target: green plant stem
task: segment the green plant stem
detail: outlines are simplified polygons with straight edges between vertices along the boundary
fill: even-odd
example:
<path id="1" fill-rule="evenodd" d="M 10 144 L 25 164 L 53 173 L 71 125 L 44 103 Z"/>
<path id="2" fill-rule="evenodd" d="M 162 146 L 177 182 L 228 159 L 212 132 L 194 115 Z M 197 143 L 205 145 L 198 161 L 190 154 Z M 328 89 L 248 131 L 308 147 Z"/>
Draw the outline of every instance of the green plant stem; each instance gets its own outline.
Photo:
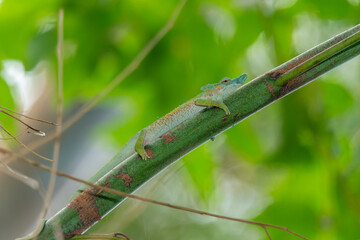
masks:
<path id="1" fill-rule="evenodd" d="M 295 67 L 279 77 L 276 81 L 276 85 L 282 85 L 289 81 L 289 80 L 310 69 L 310 68 L 315 66 L 322 61 L 326 60 L 327 59 L 331 56 L 359 41 L 360 39 L 360 32 L 357 32 L 352 35 L 335 44 L 321 52 L 315 55 L 310 59 Z"/>
<path id="2" fill-rule="evenodd" d="M 104 167 L 115 166 L 110 171 L 97 181 L 96 185 L 110 187 L 116 190 L 129 193 L 133 192 L 162 170 L 186 154 L 223 131 L 233 126 L 262 108 L 290 93 L 354 57 L 360 55 L 360 43 L 356 41 L 350 45 L 342 45 L 335 51 L 330 48 L 353 34 L 360 32 L 360 24 L 346 31 L 268 72 L 254 79 L 240 88 L 234 93 L 225 97 L 224 101 L 231 111 L 231 116 L 225 116 L 223 111 L 215 108 L 205 109 L 197 115 L 188 119 L 162 136 L 145 147 L 153 152 L 153 157 L 146 161 L 141 160 L 137 154 L 132 155 L 124 161 L 117 156 Z M 39 240 L 55 239 L 55 234 L 60 230 L 66 239 L 81 234 L 102 218 L 106 214 L 123 201 L 125 197 L 102 191 L 90 187 L 85 190 L 54 216 L 46 222 L 45 227 L 38 237 Z M 278 85 L 277 79 L 282 75 L 306 62 L 304 69 L 298 74 Z M 328 56 L 320 62 L 308 61 L 321 52 Z M 334 51 L 330 53 L 326 51 Z"/>

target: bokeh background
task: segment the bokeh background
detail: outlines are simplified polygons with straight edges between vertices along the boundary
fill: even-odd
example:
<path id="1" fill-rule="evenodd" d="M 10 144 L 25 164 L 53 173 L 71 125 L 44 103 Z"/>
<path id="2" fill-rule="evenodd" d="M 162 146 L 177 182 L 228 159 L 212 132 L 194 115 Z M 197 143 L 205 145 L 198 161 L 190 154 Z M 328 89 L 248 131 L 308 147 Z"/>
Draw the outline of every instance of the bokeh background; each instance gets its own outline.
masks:
<path id="1" fill-rule="evenodd" d="M 161 201 L 234 217 L 254 220 L 284 226 L 311 239 L 360 239 L 360 91 L 359 58 L 355 58 L 310 84 L 260 111 L 184 157 L 143 186 L 136 194 Z M 225 76 L 233 78 L 247 72 L 250 79 L 262 74 L 308 49 L 359 23 L 360 11 L 360 0 L 253 0 L 235 0 L 215 1 L 192 0 L 186 4 L 173 29 L 165 36 L 134 73 L 109 94 L 91 111 L 63 135 L 59 169 L 86 180 L 114 156 L 133 134 L 200 92 L 201 86 L 218 81 Z M 54 120 L 56 108 L 56 32 L 57 10 L 62 6 L 65 12 L 64 63 L 64 81 L 65 121 L 102 89 L 124 68 L 167 21 L 179 1 L 115 0 L 96 0 L 80 1 L 0 0 L 0 105 L 46 120 Z M 268 239 L 263 230 L 258 227 L 201 216 L 131 200 L 127 200 L 93 228 L 93 232 L 101 233 L 122 232 L 135 239 Z M 25 235 L 32 230 L 38 220 L 42 205 L 42 191 L 32 189 L 9 175 L 1 165 L 0 180 L 0 239 L 11 239 Z M 49 216 L 53 215 L 65 205 L 80 184 L 58 177 Z M 38 137 L 23 133 L 19 125 L 4 115 L 0 115 L 1 124 L 28 144 L 37 141 Z M 20 162 L 14 162 L 11 167 L 38 180 L 45 187 L 50 175 Z M 269 228 L 272 239 L 297 239 L 287 233 Z M 2 140 L 0 144 L 15 151 L 20 148 L 15 142 Z M 37 151 L 49 157 L 52 153 L 52 144 L 47 144 Z M 48 126 L 31 123 L 49 133 L 55 130 Z"/>

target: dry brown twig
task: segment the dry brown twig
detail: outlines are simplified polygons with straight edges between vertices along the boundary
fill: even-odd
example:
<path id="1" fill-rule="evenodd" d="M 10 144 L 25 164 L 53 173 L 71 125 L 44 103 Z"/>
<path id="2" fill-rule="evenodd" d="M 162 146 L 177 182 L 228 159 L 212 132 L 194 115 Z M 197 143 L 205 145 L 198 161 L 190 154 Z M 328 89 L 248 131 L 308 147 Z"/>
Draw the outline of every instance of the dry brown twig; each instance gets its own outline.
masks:
<path id="1" fill-rule="evenodd" d="M 46 160 L 52 160 L 42 156 L 35 152 L 31 149 L 17 138 L 25 132 L 31 133 L 38 136 L 45 136 L 45 133 L 40 130 L 33 127 L 19 118 L 14 115 L 15 114 L 28 119 L 35 121 L 52 125 L 57 125 L 53 123 L 48 121 L 47 121 L 31 117 L 17 112 L 4 107 L 0 106 L 0 112 L 10 117 L 25 126 L 27 127 L 23 132 L 17 135 L 13 135 L 4 127 L 0 125 L 0 129 L 2 129 L 6 134 L 11 137 L 5 138 L 0 138 L 0 140 L 14 140 L 31 152 L 37 156 Z M 38 181 L 19 172 L 13 169 L 1 160 L 0 162 L 3 167 L 2 169 L 5 169 L 4 173 L 10 176 L 14 177 L 26 185 L 27 185 L 36 190 L 40 190 L 40 185 Z M 40 191 L 40 195 L 42 195 Z"/>
<path id="2" fill-rule="evenodd" d="M 28 128 L 28 133 L 32 133 L 39 136 L 45 136 L 45 133 L 40 130 L 33 127 L 23 121 L 15 116 L 3 110 L 0 110 L 0 112 L 1 112 L 7 115 L 24 125 Z M 29 129 L 33 131 L 34 132 L 30 132 Z"/>
<path id="3" fill-rule="evenodd" d="M 19 113 L 10 109 L 0 106 L 0 109 L 2 109 L 9 112 L 13 113 L 26 118 L 32 120 L 47 124 L 56 126 L 58 124 L 48 121 L 44 121 L 46 120 L 39 119 L 26 115 L 25 115 L 21 113 Z"/>
<path id="4" fill-rule="evenodd" d="M 56 126 L 56 124 L 51 122 L 35 118 L 22 114 L 4 107 L 0 106 L 0 112 L 14 119 L 18 122 L 22 124 L 28 128 L 23 132 L 27 131 L 29 133 L 31 133 L 38 136 L 45 136 L 45 133 L 42 131 L 33 127 L 14 115 L 15 114 L 28 119 L 39 122 L 47 124 Z M 0 138 L 0 140 L 11 140 L 15 139 L 12 137 L 8 137 L 10 138 Z M 15 137 L 17 137 L 21 135 L 23 133 L 20 133 L 20 134 Z M 33 131 L 28 131 L 30 130 L 32 130 Z"/>
<path id="5" fill-rule="evenodd" d="M 60 171 L 56 171 L 56 175 L 68 178 L 68 179 L 85 184 L 96 189 L 117 195 L 134 199 L 141 201 L 163 206 L 170 208 L 207 216 L 213 217 L 221 219 L 239 222 L 258 226 L 262 227 L 265 231 L 270 240 L 271 238 L 267 228 L 273 228 L 288 232 L 293 235 L 303 239 L 308 240 L 307 238 L 288 229 L 288 228 L 270 224 L 253 221 L 236 218 L 224 216 L 222 215 L 209 213 L 207 212 L 179 206 L 150 199 L 131 194 L 123 192 L 113 189 L 106 187 L 95 185 L 95 184 L 75 177 L 66 173 Z M 11 155 L 20 159 L 36 167 L 46 171 L 51 172 L 52 170 L 51 168 L 39 163 L 35 161 L 0 147 L 0 152 L 2 153 Z"/>
<path id="6" fill-rule="evenodd" d="M 58 14 L 58 38 L 57 49 L 58 71 L 58 86 L 57 109 L 57 122 L 55 138 L 53 158 L 54 161 L 52 165 L 52 169 L 47 191 L 42 212 L 43 219 L 46 215 L 50 204 L 50 202 L 53 192 L 56 179 L 56 173 L 58 166 L 59 157 L 60 151 L 60 139 L 62 131 L 63 107 L 63 27 L 64 13 L 63 9 L 59 9 Z"/>
<path id="7" fill-rule="evenodd" d="M 0 140 L 2 141 L 15 140 L 13 138 L 9 137 L 1 137 Z M 14 137 L 18 138 L 22 136 L 26 131 L 27 133 L 27 129 L 25 129 L 20 133 L 19 133 Z"/>
<path id="8" fill-rule="evenodd" d="M 33 150 L 25 144 L 18 139 L 18 138 L 13 135 L 2 126 L 0 124 L 0 129 L 1 129 L 13 139 L 26 149 L 35 155 L 43 159 L 48 161 L 53 162 L 53 160 L 45 157 L 39 154 Z M 5 161 L 4 163 L 8 165 Z"/>
<path id="9" fill-rule="evenodd" d="M 29 119 L 32 120 L 52 125 L 56 125 L 57 124 L 51 122 L 31 117 L 17 112 L 4 107 L 0 107 L 0 112 L 5 114 L 10 117 L 14 119 L 18 122 L 22 124 L 27 127 L 27 132 L 30 133 L 34 134 L 38 136 L 45 136 L 45 133 L 42 131 L 33 127 L 14 115 L 15 114 Z M 52 161 L 53 160 L 45 157 L 44 157 L 37 153 L 32 149 L 18 139 L 18 136 L 13 135 L 2 126 L 0 124 L 0 129 L 2 129 L 6 134 L 10 136 L 9 138 L 0 138 L 0 140 L 11 140 L 11 139 L 16 141 L 26 149 L 31 152 L 35 155 L 39 157 L 48 161 Z M 2 163 L 7 166 L 9 165 L 5 162 Z"/>
<path id="10" fill-rule="evenodd" d="M 40 185 L 38 181 L 19 172 L 13 169 L 4 163 L 0 160 L 0 164 L 4 166 L 7 171 L 5 171 L 5 173 L 10 175 L 10 176 L 14 177 L 26 185 L 36 190 L 39 190 Z"/>

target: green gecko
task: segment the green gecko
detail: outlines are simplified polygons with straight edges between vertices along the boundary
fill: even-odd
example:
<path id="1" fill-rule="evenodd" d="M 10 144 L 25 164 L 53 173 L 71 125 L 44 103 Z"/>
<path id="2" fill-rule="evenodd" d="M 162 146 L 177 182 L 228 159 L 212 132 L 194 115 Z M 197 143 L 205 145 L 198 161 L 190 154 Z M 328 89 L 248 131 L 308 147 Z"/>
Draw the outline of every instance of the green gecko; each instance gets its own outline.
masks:
<path id="1" fill-rule="evenodd" d="M 118 154 L 87 181 L 95 182 L 106 174 L 121 162 L 125 161 L 134 154 L 139 154 L 143 160 L 151 158 L 146 152 L 144 148 L 149 142 L 156 139 L 183 122 L 190 117 L 202 111 L 206 107 L 218 107 L 224 110 L 225 114 L 229 115 L 230 111 L 223 101 L 224 96 L 234 91 L 244 84 L 244 83 L 247 78 L 247 74 L 243 74 L 235 79 L 225 78 L 218 83 L 205 85 L 200 89 L 204 91 L 194 98 L 181 105 L 177 108 L 163 117 L 137 133 L 128 141 Z M 88 186 L 82 185 L 78 191 L 71 197 L 74 198 Z"/>
<path id="2" fill-rule="evenodd" d="M 223 101 L 223 97 L 243 85 L 247 78 L 247 74 L 243 74 L 235 79 L 226 78 L 222 79 L 219 83 L 206 85 L 201 88 L 202 92 L 194 98 L 181 105 L 174 110 L 139 132 L 136 137 L 135 150 L 141 157 L 144 160 L 151 158 L 147 153 L 144 147 L 148 143 L 164 134 L 171 129 L 197 113 L 203 109 L 203 107 L 217 107 L 223 109 L 226 115 L 230 115 L 230 111 Z"/>

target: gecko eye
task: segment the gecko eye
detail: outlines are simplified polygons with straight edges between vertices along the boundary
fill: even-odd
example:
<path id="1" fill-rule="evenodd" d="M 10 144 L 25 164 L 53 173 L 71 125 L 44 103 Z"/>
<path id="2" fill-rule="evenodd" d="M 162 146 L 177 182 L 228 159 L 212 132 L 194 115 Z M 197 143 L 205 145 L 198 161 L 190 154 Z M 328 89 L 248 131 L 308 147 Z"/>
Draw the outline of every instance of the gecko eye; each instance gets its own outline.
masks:
<path id="1" fill-rule="evenodd" d="M 226 78 L 220 81 L 222 82 L 219 83 L 229 83 L 231 79 L 227 78 Z"/>

